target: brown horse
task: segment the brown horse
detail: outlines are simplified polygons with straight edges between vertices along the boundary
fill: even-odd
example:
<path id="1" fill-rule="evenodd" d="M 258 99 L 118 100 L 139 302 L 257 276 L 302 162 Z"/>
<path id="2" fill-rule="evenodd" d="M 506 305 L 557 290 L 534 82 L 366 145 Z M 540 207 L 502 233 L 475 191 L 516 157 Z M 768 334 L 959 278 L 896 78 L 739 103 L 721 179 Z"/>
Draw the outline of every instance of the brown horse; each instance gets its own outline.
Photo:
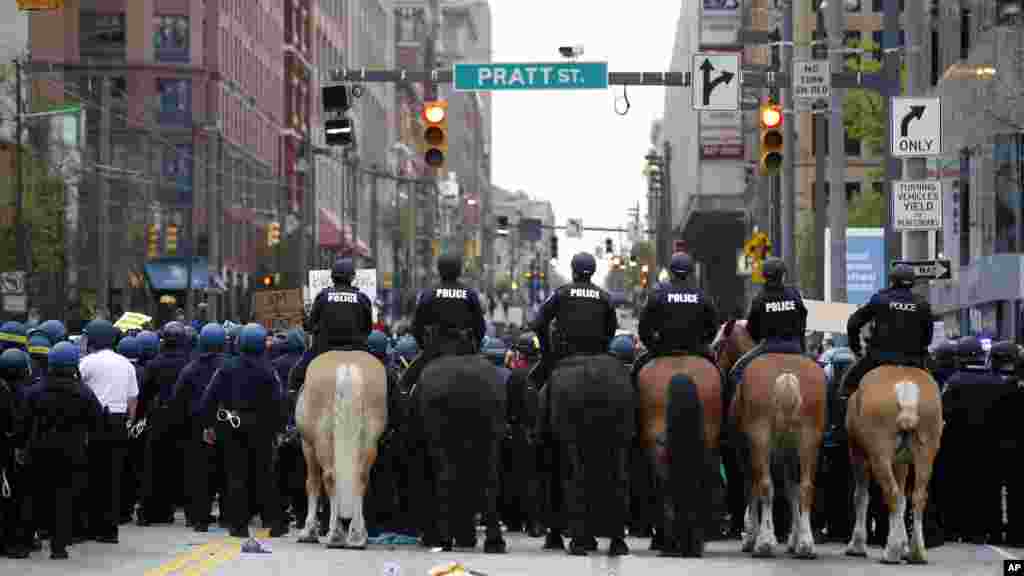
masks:
<path id="1" fill-rule="evenodd" d="M 703 531 L 708 524 L 710 509 L 706 504 L 711 501 L 711 483 L 705 480 L 718 476 L 717 459 L 713 457 L 718 447 L 722 418 L 721 377 L 718 368 L 704 357 L 690 355 L 658 357 L 645 365 L 638 374 L 639 422 L 640 442 L 658 473 L 659 496 L 664 500 L 664 530 L 661 535 L 661 555 L 701 556 L 704 544 Z M 686 509 L 699 511 L 684 525 L 679 524 Z M 693 474 L 693 467 L 703 460 L 707 475 Z M 697 411 L 701 417 L 685 422 L 690 416 L 686 411 Z M 687 477 L 698 482 L 696 489 L 688 484 Z M 676 463 L 684 467 L 680 474 L 673 474 L 677 469 Z M 677 389 L 681 385 L 691 390 Z M 687 402 L 687 398 L 694 398 L 695 402 Z"/>
<path id="2" fill-rule="evenodd" d="M 787 474 L 787 494 L 792 510 L 792 523 L 788 544 L 789 551 L 802 559 L 815 557 L 813 537 L 810 526 L 810 514 L 814 499 L 814 483 L 819 448 L 822 442 L 826 413 L 826 387 L 824 370 L 815 362 L 801 355 L 766 353 L 749 363 L 729 408 L 738 428 L 749 439 L 751 464 L 750 500 L 746 514 L 743 550 L 759 556 L 773 556 L 776 543 L 772 514 L 774 491 L 770 471 L 771 454 L 777 450 L 789 467 L 799 464 L 799 485 L 792 482 L 793 474 Z M 713 345 L 717 362 L 722 370 L 729 371 L 738 359 L 755 345 L 743 321 L 730 320 L 720 330 Z"/>
<path id="3" fill-rule="evenodd" d="M 326 492 L 330 499 L 330 524 L 328 548 L 365 548 L 368 537 L 362 508 L 371 469 L 376 460 L 378 441 L 387 424 L 387 377 L 383 363 L 365 351 L 330 351 L 317 356 L 308 366 L 305 381 L 296 404 L 296 423 L 301 436 L 307 471 L 308 514 L 298 542 L 317 543 L 319 533 L 317 517 L 319 495 Z M 338 522 L 342 518 L 350 520 L 347 534 L 343 535 Z"/>
<path id="4" fill-rule="evenodd" d="M 928 372 L 919 368 L 899 366 L 881 366 L 870 371 L 862 380 L 859 389 L 849 397 L 846 423 L 850 441 L 850 456 L 856 479 L 855 500 L 856 522 L 846 553 L 853 556 L 866 556 L 866 520 L 869 501 L 869 483 L 871 476 L 877 480 L 890 511 L 888 540 L 881 560 L 886 563 L 899 563 L 905 558 L 912 563 L 926 563 L 926 556 L 923 529 L 923 516 L 927 501 L 927 488 L 940 444 L 943 427 L 941 395 L 937 384 Z M 910 461 L 913 465 L 913 534 L 908 551 L 905 518 L 907 475 Z"/>

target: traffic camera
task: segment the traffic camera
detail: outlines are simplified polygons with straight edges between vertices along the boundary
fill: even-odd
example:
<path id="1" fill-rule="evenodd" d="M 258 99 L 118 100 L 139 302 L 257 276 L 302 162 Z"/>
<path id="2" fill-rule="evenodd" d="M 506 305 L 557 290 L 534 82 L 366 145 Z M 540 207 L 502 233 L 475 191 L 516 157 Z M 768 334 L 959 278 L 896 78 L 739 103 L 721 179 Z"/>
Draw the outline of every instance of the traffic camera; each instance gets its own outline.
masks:
<path id="1" fill-rule="evenodd" d="M 424 121 L 423 144 L 423 158 L 425 163 L 432 168 L 441 168 L 445 165 L 448 148 L 448 126 L 447 101 L 439 100 L 425 103 L 423 109 L 422 116 Z"/>
<path id="2" fill-rule="evenodd" d="M 171 255 L 176 254 L 177 242 L 177 236 L 178 230 L 176 225 L 172 224 L 167 226 L 166 237 L 166 244 L 165 248 L 167 253 Z"/>
<path id="3" fill-rule="evenodd" d="M 767 104 L 760 107 L 760 122 L 761 132 L 760 136 L 761 158 L 760 164 L 762 173 L 766 175 L 774 175 L 778 173 L 783 161 L 783 147 L 784 141 L 782 133 L 783 115 L 782 108 L 775 104 Z"/>
<path id="4" fill-rule="evenodd" d="M 325 121 L 325 143 L 329 146 L 350 146 L 354 140 L 353 122 L 350 118 L 344 117 L 330 119 Z"/>

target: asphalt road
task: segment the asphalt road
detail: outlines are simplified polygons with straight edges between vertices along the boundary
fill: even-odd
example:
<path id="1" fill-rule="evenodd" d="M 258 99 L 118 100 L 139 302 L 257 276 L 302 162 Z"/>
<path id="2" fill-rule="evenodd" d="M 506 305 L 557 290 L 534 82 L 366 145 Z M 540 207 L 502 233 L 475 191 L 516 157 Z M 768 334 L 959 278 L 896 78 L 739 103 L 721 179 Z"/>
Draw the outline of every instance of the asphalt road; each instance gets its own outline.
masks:
<path id="1" fill-rule="evenodd" d="M 598 576 L 615 575 L 659 576 L 697 569 L 702 576 L 715 574 L 760 575 L 880 574 L 906 572 L 919 576 L 945 576 L 1002 575 L 1004 558 L 1024 558 L 1024 550 L 956 544 L 930 550 L 928 566 L 884 566 L 879 563 L 880 549 L 870 549 L 870 559 L 845 558 L 839 544 L 819 545 L 816 560 L 796 560 L 783 554 L 772 560 L 753 559 L 739 551 L 739 541 L 711 542 L 703 559 L 666 559 L 647 551 L 648 540 L 630 539 L 632 555 L 611 560 L 603 554 L 608 541 L 601 541 L 601 551 L 585 558 L 541 550 L 541 539 L 530 539 L 518 534 L 507 534 L 509 554 L 488 556 L 479 551 L 432 552 L 417 546 L 372 546 L 365 551 L 329 550 L 323 545 L 296 544 L 296 532 L 279 539 L 266 539 L 266 531 L 253 529 L 260 541 L 268 545 L 271 552 L 262 554 L 241 553 L 241 540 L 228 537 L 224 529 L 212 528 L 209 534 L 197 534 L 185 528 L 180 518 L 176 525 L 140 528 L 130 524 L 122 527 L 120 544 L 112 545 L 88 542 L 71 547 L 71 560 L 50 560 L 46 548 L 26 560 L 0 559 L 0 574 L 19 576 L 86 574 L 125 576 L 217 575 L 348 574 L 363 576 L 426 576 L 432 567 L 459 560 L 469 569 L 491 576 L 574 575 Z"/>

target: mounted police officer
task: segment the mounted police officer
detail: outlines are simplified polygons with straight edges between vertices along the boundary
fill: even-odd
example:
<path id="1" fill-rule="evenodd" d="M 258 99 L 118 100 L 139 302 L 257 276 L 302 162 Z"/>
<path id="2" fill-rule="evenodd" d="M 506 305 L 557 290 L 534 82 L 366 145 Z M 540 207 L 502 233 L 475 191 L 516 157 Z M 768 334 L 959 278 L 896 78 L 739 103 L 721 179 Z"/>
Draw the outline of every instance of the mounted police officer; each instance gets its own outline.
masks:
<path id="1" fill-rule="evenodd" d="M 27 451 L 33 467 L 37 493 L 40 500 L 50 504 L 41 509 L 51 514 L 48 519 L 35 517 L 37 525 L 51 528 L 50 541 L 51 559 L 68 559 L 67 547 L 72 543 L 72 519 L 76 501 L 80 506 L 85 501 L 75 497 L 76 485 L 74 471 L 84 469 L 87 465 L 86 439 L 97 434 L 103 426 L 101 419 L 102 408 L 96 399 L 80 385 L 78 368 L 80 356 L 78 347 L 68 342 L 59 342 L 49 353 L 47 382 L 40 392 L 29 399 L 26 408 Z"/>
<path id="2" fill-rule="evenodd" d="M 144 468 L 142 496 L 143 504 L 136 521 L 140 525 L 174 523 L 173 512 L 183 479 L 178 477 L 182 462 L 178 442 L 181 422 L 176 422 L 169 408 L 175 385 L 181 372 L 189 361 L 184 324 L 172 320 L 163 327 L 161 335 L 161 352 L 146 365 L 142 395 L 148 426 L 148 434 Z"/>
<path id="3" fill-rule="evenodd" d="M 850 349 L 856 354 L 861 355 L 861 329 L 869 322 L 874 322 L 868 353 L 850 368 L 844 379 L 844 386 L 848 394 L 852 394 L 858 387 L 860 380 L 873 369 L 884 364 L 908 365 L 923 368 L 933 336 L 933 320 L 930 305 L 925 299 L 911 291 L 915 278 L 913 268 L 905 263 L 895 265 L 890 273 L 890 288 L 884 289 L 872 296 L 868 303 L 858 309 L 848 320 L 847 329 Z"/>
<path id="4" fill-rule="evenodd" d="M 692 257 L 683 252 L 677 252 L 672 256 L 669 269 L 672 276 L 671 281 L 659 284 L 648 298 L 639 320 L 639 336 L 648 351 L 633 364 L 632 381 L 635 388 L 637 375 L 642 367 L 654 357 L 680 353 L 685 353 L 703 356 L 714 364 L 714 360 L 707 347 L 713 339 L 718 328 L 718 311 L 701 289 L 687 286 L 687 280 L 693 269 Z"/>
<path id="5" fill-rule="evenodd" d="M 206 440 L 222 443 L 227 477 L 225 515 L 228 519 L 231 537 L 249 537 L 250 502 L 260 502 L 263 526 L 270 527 L 270 537 L 279 537 L 288 533 L 274 479 L 273 464 L 274 443 L 278 434 L 284 429 L 288 409 L 282 386 L 266 357 L 266 330 L 258 324 L 248 324 L 241 331 L 238 344 L 240 355 L 226 360 L 220 370 L 215 373 L 201 400 L 199 412 L 207 429 Z M 216 422 L 216 432 L 211 431 Z"/>
<path id="6" fill-rule="evenodd" d="M 96 319 L 86 325 L 83 334 L 84 346 L 90 353 L 82 359 L 79 367 L 82 383 L 93 391 L 104 409 L 104 421 L 99 433 L 90 441 L 89 450 L 91 501 L 93 507 L 90 524 L 92 535 L 98 542 L 117 543 L 121 512 L 120 504 L 121 488 L 120 484 L 128 438 L 127 423 L 134 418 L 139 394 L 138 380 L 134 367 L 128 359 L 112 350 L 118 331 L 108 320 Z"/>
<path id="7" fill-rule="evenodd" d="M 213 461 L 216 454 L 215 449 L 204 441 L 204 426 L 200 414 L 201 399 L 213 376 L 222 366 L 224 359 L 223 354 L 226 341 L 226 332 L 220 324 L 209 323 L 201 329 L 197 348 L 199 356 L 184 367 L 178 377 L 171 406 L 174 420 L 186 423 L 183 433 L 185 441 L 184 458 L 186 474 L 186 522 L 197 532 L 207 532 L 211 510 L 210 477 L 213 471 Z"/>
<path id="8" fill-rule="evenodd" d="M 315 298 L 309 315 L 304 322 L 304 329 L 314 335 L 314 347 L 307 352 L 291 374 L 290 379 L 297 380 L 297 385 L 293 382 L 290 387 L 298 388 L 303 384 L 308 365 L 317 355 L 330 350 L 366 350 L 367 339 L 372 329 L 372 304 L 369 298 L 352 284 L 355 277 L 355 267 L 351 258 L 338 258 L 332 267 L 331 276 L 334 286 L 323 289 Z"/>
<path id="9" fill-rule="evenodd" d="M 438 285 L 421 293 L 415 309 L 412 333 L 424 351 L 409 367 L 402 377 L 402 389 L 410 388 L 415 385 L 425 365 L 431 360 L 443 354 L 474 354 L 486 333 L 486 327 L 479 296 L 475 290 L 457 281 L 461 274 L 461 257 L 446 253 L 439 258 L 437 268 L 441 281 Z"/>
<path id="10" fill-rule="evenodd" d="M 732 370 L 728 382 L 728 390 L 724 395 L 729 406 L 736 385 L 741 382 L 746 367 L 759 356 L 765 353 L 788 353 L 797 354 L 806 352 L 805 330 L 808 311 L 804 304 L 799 290 L 794 287 L 783 285 L 787 269 L 780 258 L 771 257 L 764 262 L 762 273 L 765 279 L 765 288 L 753 299 L 747 318 L 747 329 L 756 346 L 738 360 Z"/>

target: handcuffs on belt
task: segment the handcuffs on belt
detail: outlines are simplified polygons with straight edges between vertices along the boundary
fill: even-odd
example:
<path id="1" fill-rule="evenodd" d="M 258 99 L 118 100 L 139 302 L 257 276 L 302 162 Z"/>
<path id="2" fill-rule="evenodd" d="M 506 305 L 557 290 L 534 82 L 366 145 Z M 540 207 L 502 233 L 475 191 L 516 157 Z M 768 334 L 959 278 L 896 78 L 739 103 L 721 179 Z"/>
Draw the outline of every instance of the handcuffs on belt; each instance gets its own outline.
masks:
<path id="1" fill-rule="evenodd" d="M 0 469 L 0 496 L 4 499 L 10 499 L 12 495 L 11 488 L 7 478 L 7 473 L 6 469 Z"/>
<path id="2" fill-rule="evenodd" d="M 128 431 L 129 439 L 135 439 L 140 437 L 147 427 L 147 418 L 142 418 L 133 424 L 131 421 L 126 422 L 126 426 Z"/>
<path id="3" fill-rule="evenodd" d="M 233 411 L 221 408 L 222 409 L 218 409 L 217 416 L 218 421 L 229 423 L 233 428 L 238 429 L 241 423 L 241 418 Z"/>

